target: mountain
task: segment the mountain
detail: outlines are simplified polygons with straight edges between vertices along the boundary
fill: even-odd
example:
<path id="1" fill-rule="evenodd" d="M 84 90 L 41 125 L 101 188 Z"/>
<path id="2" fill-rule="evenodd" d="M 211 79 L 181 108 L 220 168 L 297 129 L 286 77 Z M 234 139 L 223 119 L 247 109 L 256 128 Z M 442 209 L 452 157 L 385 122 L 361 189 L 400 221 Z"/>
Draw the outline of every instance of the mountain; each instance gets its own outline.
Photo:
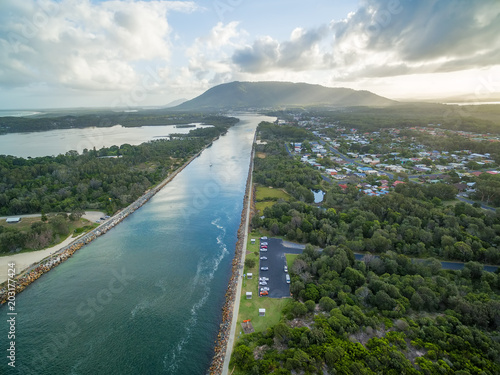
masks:
<path id="1" fill-rule="evenodd" d="M 334 107 L 357 106 L 388 106 L 397 104 L 397 102 L 377 95 L 368 91 L 361 91 L 345 88 L 330 88 L 319 85 L 301 83 L 279 82 L 233 82 L 216 86 L 197 97 L 173 108 L 177 110 L 214 110 L 260 108 L 273 108 L 287 106 L 321 106 Z"/>

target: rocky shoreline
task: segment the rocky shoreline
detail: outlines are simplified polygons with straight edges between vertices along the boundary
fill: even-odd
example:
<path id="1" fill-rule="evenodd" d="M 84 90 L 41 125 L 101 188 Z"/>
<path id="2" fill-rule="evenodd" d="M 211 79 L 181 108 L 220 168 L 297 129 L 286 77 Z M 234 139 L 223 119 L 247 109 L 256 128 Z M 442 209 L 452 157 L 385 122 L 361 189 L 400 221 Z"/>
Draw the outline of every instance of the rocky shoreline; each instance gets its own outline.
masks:
<path id="1" fill-rule="evenodd" d="M 239 303 L 236 299 L 238 285 L 239 271 L 243 266 L 242 261 L 242 256 L 246 246 L 244 242 L 246 226 L 249 224 L 246 221 L 246 213 L 249 202 L 252 181 L 251 176 L 253 172 L 253 159 L 255 144 L 254 142 L 252 149 L 251 158 L 244 199 L 240 225 L 237 234 L 237 240 L 234 258 L 232 262 L 232 267 L 231 276 L 225 296 L 225 302 L 222 308 L 222 321 L 220 324 L 217 340 L 215 341 L 214 354 L 211 365 L 209 369 L 209 374 L 214 375 L 222 375 L 224 363 L 228 348 L 228 341 L 229 341 L 235 303 Z"/>
<path id="2" fill-rule="evenodd" d="M 0 305 L 5 303 L 10 296 L 17 295 L 33 282 L 49 271 L 68 259 L 78 250 L 98 237 L 106 233 L 115 226 L 146 203 L 188 165 L 202 153 L 211 143 L 193 156 L 173 173 L 156 186 L 146 191 L 143 195 L 130 205 L 116 214 L 98 227 L 87 233 L 73 242 L 69 245 L 62 248 L 50 256 L 30 266 L 17 275 L 16 277 L 5 282 L 0 291 Z"/>

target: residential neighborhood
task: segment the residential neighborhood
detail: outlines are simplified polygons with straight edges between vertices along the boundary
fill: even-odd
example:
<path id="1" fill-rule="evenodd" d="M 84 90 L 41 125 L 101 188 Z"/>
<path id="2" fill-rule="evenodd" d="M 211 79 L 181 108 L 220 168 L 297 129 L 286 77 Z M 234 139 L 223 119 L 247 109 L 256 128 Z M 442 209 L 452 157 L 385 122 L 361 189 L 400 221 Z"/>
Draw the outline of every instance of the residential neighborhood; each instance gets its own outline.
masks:
<path id="1" fill-rule="evenodd" d="M 420 141 L 420 135 L 436 137 L 447 137 L 451 135 L 478 142 L 500 142 L 498 135 L 480 134 L 442 129 L 438 125 L 418 126 L 412 127 L 405 131 L 393 128 L 382 129 L 377 131 L 363 133 L 353 128 L 347 128 L 338 124 L 326 122 L 316 116 L 304 121 L 301 116 L 293 115 L 293 124 L 310 131 L 315 141 L 293 142 L 287 146 L 289 153 L 302 162 L 320 170 L 324 180 L 332 183 L 336 182 L 342 187 L 353 184 L 366 195 L 379 196 L 387 194 L 391 188 L 404 183 L 448 183 L 456 187 L 460 197 L 466 197 L 475 192 L 476 179 L 483 173 L 495 175 L 500 173 L 499 162 L 489 153 L 480 153 L 465 149 L 446 150 L 432 148 Z M 279 124 L 283 125 L 291 122 L 278 120 Z"/>

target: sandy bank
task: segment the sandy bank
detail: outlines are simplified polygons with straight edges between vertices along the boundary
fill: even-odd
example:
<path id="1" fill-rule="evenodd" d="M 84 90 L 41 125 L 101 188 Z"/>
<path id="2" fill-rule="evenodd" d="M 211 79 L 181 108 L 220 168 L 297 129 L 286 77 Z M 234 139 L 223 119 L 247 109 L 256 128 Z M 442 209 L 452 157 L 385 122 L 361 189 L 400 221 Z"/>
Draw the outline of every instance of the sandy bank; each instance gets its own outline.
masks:
<path id="1" fill-rule="evenodd" d="M 52 247 L 45 249 L 37 251 L 7 255 L 0 257 L 0 284 L 7 280 L 8 263 L 13 262 L 16 264 L 16 273 L 18 273 L 32 264 L 40 261 L 46 257 L 66 246 L 76 239 L 70 236 L 60 243 Z"/>

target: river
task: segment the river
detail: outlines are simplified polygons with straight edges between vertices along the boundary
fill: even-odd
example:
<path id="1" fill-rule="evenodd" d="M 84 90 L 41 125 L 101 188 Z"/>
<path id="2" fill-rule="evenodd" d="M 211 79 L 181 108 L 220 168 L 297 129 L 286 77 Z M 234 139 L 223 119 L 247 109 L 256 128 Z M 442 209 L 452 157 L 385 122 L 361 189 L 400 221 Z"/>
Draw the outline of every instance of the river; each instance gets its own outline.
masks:
<path id="1" fill-rule="evenodd" d="M 22 157 L 38 157 L 42 156 L 64 154 L 71 150 L 75 150 L 80 153 L 85 149 L 100 149 L 103 147 L 126 144 L 137 145 L 152 140 L 162 138 L 174 133 L 183 134 L 187 134 L 191 129 L 208 127 L 212 125 L 204 125 L 197 123 L 192 127 L 188 128 L 184 127 L 179 128 L 174 125 L 130 127 L 124 127 L 120 125 L 116 125 L 111 127 L 94 127 L 79 129 L 63 129 L 40 132 L 20 133 L 11 133 L 0 135 L 0 154 Z"/>
<path id="2" fill-rule="evenodd" d="M 254 132 L 260 121 L 273 119 L 256 115 L 240 115 L 240 121 L 188 166 L 148 203 L 108 233 L 76 253 L 72 258 L 39 279 L 16 298 L 16 368 L 9 373 L 5 354 L 0 363 L 0 373 L 27 374 L 205 374 L 209 367 L 217 334 L 236 241 L 236 234 L 240 220 Z M 4 354 L 9 349 L 6 305 L 0 308 L 0 343 Z"/>

